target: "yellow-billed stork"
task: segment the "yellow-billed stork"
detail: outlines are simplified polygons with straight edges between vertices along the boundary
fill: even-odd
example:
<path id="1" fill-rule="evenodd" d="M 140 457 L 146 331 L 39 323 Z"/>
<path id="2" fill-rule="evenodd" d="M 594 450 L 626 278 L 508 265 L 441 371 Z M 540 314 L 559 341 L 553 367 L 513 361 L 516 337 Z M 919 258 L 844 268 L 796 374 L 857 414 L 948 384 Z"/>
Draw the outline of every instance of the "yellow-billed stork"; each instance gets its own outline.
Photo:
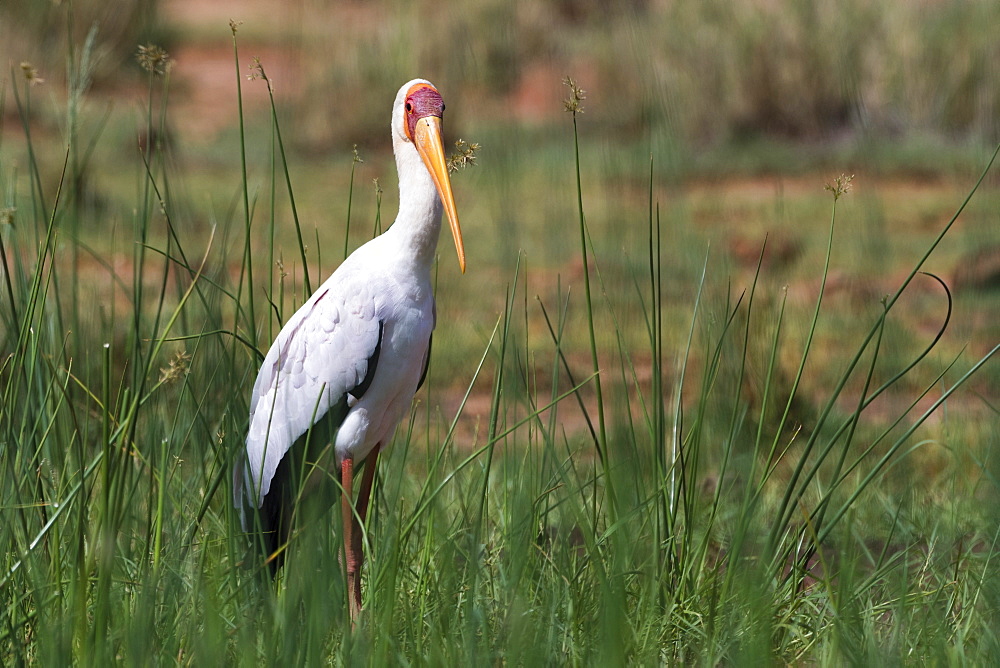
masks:
<path id="1" fill-rule="evenodd" d="M 403 85 L 394 102 L 391 125 L 394 152 L 399 178 L 399 212 L 391 228 L 354 251 L 283 326 L 262 363 L 252 393 L 245 455 L 238 458 L 234 470 L 234 499 L 245 532 L 261 529 L 274 571 L 280 565 L 292 522 L 292 513 L 303 491 L 311 492 L 339 474 L 341 483 L 347 589 L 352 620 L 361 609 L 360 573 L 364 555 L 359 521 L 364 523 L 379 449 L 387 445 L 426 373 L 436 315 L 430 272 L 438 240 L 443 210 L 449 220 L 461 270 L 465 272 L 465 253 L 440 133 L 445 104 L 435 86 L 418 78 Z M 352 496 L 354 471 L 366 460 L 356 508 Z"/>

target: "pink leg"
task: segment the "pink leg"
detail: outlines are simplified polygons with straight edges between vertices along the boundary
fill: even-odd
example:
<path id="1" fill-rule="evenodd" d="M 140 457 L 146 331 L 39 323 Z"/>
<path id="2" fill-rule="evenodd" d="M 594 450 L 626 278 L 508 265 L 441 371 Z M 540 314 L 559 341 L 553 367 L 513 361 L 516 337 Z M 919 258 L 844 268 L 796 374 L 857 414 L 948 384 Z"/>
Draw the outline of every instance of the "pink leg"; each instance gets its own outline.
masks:
<path id="1" fill-rule="evenodd" d="M 345 556 L 348 595 L 350 599 L 350 614 L 353 625 L 359 615 L 361 604 L 360 577 L 360 562 L 355 547 L 357 543 L 354 536 L 356 527 L 353 509 L 353 459 L 345 458 L 342 463 L 341 480 L 343 489 L 342 504 Z"/>
<path id="2" fill-rule="evenodd" d="M 357 519 L 354 514 L 353 495 L 353 459 L 345 459 L 342 464 L 341 476 L 343 489 L 342 506 L 344 533 L 345 554 L 347 569 L 347 589 L 351 597 L 350 608 L 352 623 L 356 622 L 362 606 L 361 585 L 361 572 L 364 561 L 363 537 L 360 524 L 365 522 L 373 483 L 379 449 L 378 444 L 367 459 L 357 505 Z"/>

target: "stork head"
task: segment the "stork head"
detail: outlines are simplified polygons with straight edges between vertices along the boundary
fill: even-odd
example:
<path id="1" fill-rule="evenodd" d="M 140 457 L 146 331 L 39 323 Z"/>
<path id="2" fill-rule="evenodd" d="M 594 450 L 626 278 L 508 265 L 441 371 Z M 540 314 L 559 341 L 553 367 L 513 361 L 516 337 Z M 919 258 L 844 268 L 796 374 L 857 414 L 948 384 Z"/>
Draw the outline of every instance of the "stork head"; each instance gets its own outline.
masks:
<path id="1" fill-rule="evenodd" d="M 415 79 L 403 85 L 396 97 L 393 110 L 392 127 L 394 142 L 412 143 L 432 178 L 445 211 L 456 247 L 461 271 L 465 272 L 466 263 L 463 241 L 445 157 L 441 129 L 445 106 L 440 94 L 430 82 L 420 79 Z"/>

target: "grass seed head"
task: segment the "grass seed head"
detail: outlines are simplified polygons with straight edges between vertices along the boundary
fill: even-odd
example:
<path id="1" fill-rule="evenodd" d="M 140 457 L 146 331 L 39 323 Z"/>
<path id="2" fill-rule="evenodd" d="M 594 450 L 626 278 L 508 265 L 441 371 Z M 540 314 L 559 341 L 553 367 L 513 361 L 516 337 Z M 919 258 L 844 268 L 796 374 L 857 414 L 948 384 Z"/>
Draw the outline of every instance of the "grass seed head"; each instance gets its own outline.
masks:
<path id="1" fill-rule="evenodd" d="M 22 61 L 20 65 L 23 75 L 27 82 L 32 86 L 39 85 L 45 82 L 45 79 L 38 76 L 37 70 L 29 61 Z"/>
<path id="2" fill-rule="evenodd" d="M 248 65 L 249 73 L 246 78 L 250 81 L 254 81 L 258 79 L 266 79 L 260 60 L 260 56 L 254 56 L 251 60 L 249 67 Z"/>
<path id="3" fill-rule="evenodd" d="M 563 84 L 569 88 L 571 92 L 570 96 L 564 101 L 565 110 L 574 114 L 583 113 L 582 101 L 586 98 L 586 91 L 580 88 L 574 80 L 569 75 L 564 79 Z"/>
<path id="4" fill-rule="evenodd" d="M 159 382 L 163 384 L 172 384 L 184 376 L 188 372 L 191 355 L 184 351 L 178 351 L 170 360 L 167 368 L 160 368 L 161 373 Z"/>
<path id="5" fill-rule="evenodd" d="M 249 66 L 250 73 L 246 76 L 249 81 L 254 81 L 260 79 L 266 82 L 269 90 L 270 95 L 274 93 L 272 81 L 267 76 L 259 56 L 254 56 Z"/>
<path id="6" fill-rule="evenodd" d="M 137 51 L 136 58 L 141 67 L 151 74 L 163 76 L 168 73 L 173 65 L 173 61 L 165 50 L 158 46 L 150 44 L 148 45 L 139 45 Z"/>
<path id="7" fill-rule="evenodd" d="M 832 193 L 835 201 L 839 200 L 842 196 L 851 190 L 851 186 L 854 176 L 853 174 L 849 176 L 842 174 L 835 178 L 833 182 L 825 185 L 825 189 Z"/>
<path id="8" fill-rule="evenodd" d="M 458 139 L 455 144 L 458 152 L 453 154 L 449 157 L 447 166 L 449 172 L 454 172 L 461 168 L 463 169 L 470 166 L 476 166 L 476 152 L 482 147 L 477 143 L 467 143 L 462 139 Z"/>

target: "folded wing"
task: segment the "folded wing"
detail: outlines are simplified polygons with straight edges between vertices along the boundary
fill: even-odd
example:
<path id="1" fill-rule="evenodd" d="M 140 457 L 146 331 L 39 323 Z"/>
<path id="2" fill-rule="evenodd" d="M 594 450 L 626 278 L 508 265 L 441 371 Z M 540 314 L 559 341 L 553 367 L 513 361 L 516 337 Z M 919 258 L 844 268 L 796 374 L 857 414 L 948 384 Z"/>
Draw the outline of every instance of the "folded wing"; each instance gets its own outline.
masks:
<path id="1" fill-rule="evenodd" d="M 371 382 L 381 346 L 383 324 L 376 316 L 375 302 L 365 288 L 348 299 L 334 297 L 333 291 L 321 289 L 285 324 L 261 365 L 252 395 L 245 458 L 234 468 L 234 501 L 241 514 L 244 530 L 249 527 L 243 512 L 245 507 L 260 508 L 271 487 L 281 460 L 293 445 L 316 424 L 332 417 L 342 420 L 351 397 L 360 398 Z"/>

